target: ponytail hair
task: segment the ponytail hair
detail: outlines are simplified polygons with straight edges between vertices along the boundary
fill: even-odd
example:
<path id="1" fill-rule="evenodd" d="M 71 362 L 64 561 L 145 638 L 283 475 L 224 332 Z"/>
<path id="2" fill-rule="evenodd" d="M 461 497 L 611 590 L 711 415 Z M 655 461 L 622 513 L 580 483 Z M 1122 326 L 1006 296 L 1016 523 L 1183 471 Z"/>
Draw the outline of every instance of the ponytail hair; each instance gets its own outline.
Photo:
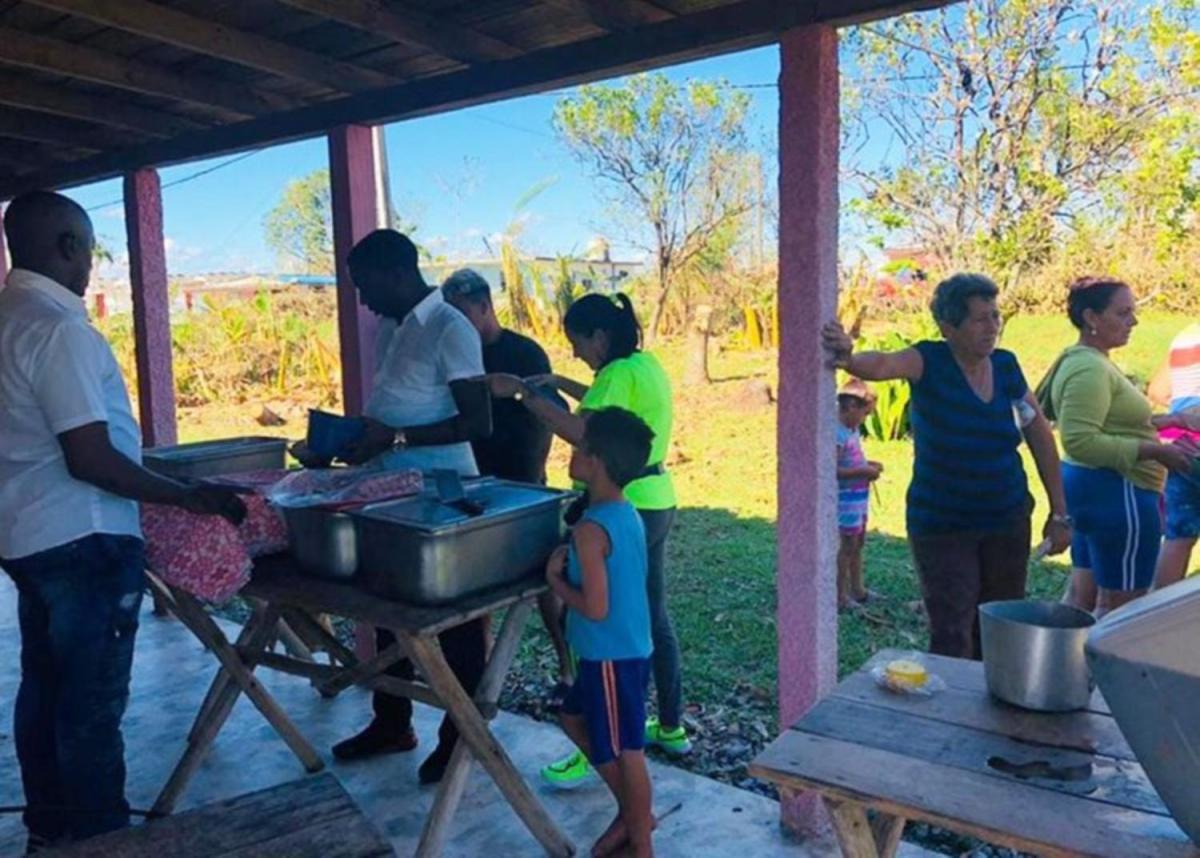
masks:
<path id="1" fill-rule="evenodd" d="M 591 292 L 572 304 L 564 317 L 565 331 L 589 338 L 597 331 L 604 331 L 609 337 L 609 353 L 606 357 L 605 363 L 628 357 L 641 349 L 642 331 L 631 301 L 627 295 L 619 293 L 611 297 Z"/>

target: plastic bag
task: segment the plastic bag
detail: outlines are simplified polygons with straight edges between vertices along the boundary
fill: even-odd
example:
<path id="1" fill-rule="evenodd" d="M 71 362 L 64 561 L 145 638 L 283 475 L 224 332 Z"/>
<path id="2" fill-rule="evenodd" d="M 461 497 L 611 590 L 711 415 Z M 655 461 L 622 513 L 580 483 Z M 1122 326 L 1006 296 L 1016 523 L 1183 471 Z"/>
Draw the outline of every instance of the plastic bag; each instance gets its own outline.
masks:
<path id="1" fill-rule="evenodd" d="M 335 507 L 364 504 L 418 494 L 423 490 L 423 477 L 417 470 L 397 470 L 389 471 L 366 467 L 304 470 L 295 472 L 277 483 L 267 493 L 268 500 L 273 504 L 284 507 Z"/>
<path id="2" fill-rule="evenodd" d="M 928 697 L 946 688 L 945 682 L 935 674 L 930 673 L 922 655 L 916 652 L 904 653 L 901 657 L 876 666 L 869 673 L 879 687 L 894 693 L 911 696 Z"/>

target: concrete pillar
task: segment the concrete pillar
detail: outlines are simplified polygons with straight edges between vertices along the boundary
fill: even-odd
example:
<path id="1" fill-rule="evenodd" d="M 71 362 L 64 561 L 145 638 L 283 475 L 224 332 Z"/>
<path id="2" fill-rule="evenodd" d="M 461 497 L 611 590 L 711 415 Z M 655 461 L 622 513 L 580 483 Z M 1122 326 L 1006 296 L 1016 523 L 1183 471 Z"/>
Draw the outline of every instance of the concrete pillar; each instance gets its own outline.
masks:
<path id="1" fill-rule="evenodd" d="M 333 130 L 328 134 L 334 247 L 337 286 L 340 347 L 345 414 L 360 414 L 369 394 L 374 370 L 374 342 L 377 319 L 358 299 L 346 263 L 347 255 L 356 242 L 375 229 L 377 220 L 374 137 L 371 128 L 366 126 L 344 126 Z"/>
<path id="2" fill-rule="evenodd" d="M 125 175 L 123 188 L 133 308 L 139 413 L 144 446 L 148 447 L 173 444 L 177 442 L 168 284 L 164 242 L 161 188 L 157 170 L 143 169 Z"/>
<path id="3" fill-rule="evenodd" d="M 826 369 L 820 345 L 820 327 L 837 315 L 839 101 L 838 40 L 835 28 L 813 24 L 786 32 L 781 39 L 779 155 L 779 308 L 780 326 L 778 436 L 778 574 L 779 702 L 781 728 L 793 724 L 833 687 L 836 680 L 837 644 L 836 563 L 835 386 L 832 372 Z M 820 825 L 822 816 L 814 796 L 783 796 L 783 824 L 803 834 Z"/>

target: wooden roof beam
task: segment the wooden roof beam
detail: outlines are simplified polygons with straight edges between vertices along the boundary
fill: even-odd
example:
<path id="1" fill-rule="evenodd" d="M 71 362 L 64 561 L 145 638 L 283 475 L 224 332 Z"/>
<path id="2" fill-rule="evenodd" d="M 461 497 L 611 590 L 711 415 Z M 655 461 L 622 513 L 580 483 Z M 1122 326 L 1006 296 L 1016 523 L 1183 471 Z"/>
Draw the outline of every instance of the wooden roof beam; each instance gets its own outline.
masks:
<path id="1" fill-rule="evenodd" d="M 0 200 L 33 187 L 65 187 L 99 180 L 145 166 L 171 164 L 314 136 L 340 125 L 387 123 L 636 72 L 771 43 L 786 29 L 821 21 L 815 0 L 803 3 L 780 0 L 744 0 L 735 4 L 681 16 L 662 23 L 532 52 L 516 58 L 422 79 L 380 91 L 346 96 L 284 113 L 109 152 L 0 183 Z M 856 14 L 881 16 L 902 4 L 891 0 L 845 0 Z M 947 5 L 953 0 L 921 0 L 922 5 Z"/>
<path id="2" fill-rule="evenodd" d="M 601 29 L 612 32 L 634 28 L 642 25 L 659 23 L 672 19 L 674 15 L 645 0 L 544 0 L 547 4 L 563 10 L 575 13 L 585 18 Z"/>
<path id="3" fill-rule="evenodd" d="M 339 92 L 356 92 L 398 83 L 399 79 L 376 71 L 291 46 L 282 42 L 247 33 L 225 25 L 144 0 L 28 0 L 35 4 L 173 45 L 180 48 L 295 80 L 323 86 Z"/>
<path id="4" fill-rule="evenodd" d="M 30 142 L 55 144 L 93 152 L 133 145 L 144 142 L 144 136 L 109 130 L 87 123 L 53 117 L 18 109 L 0 110 L 0 137 L 10 137 Z"/>
<path id="5" fill-rule="evenodd" d="M 242 118 L 301 106 L 301 102 L 215 78 L 191 74 L 185 75 L 163 66 L 120 57 L 91 48 L 9 28 L 0 27 L 0 62 L 7 64 L 94 82 L 142 94 L 179 100 L 207 108 L 215 108 L 230 118 Z"/>
<path id="6" fill-rule="evenodd" d="M 0 104 L 92 122 L 101 125 L 138 131 L 150 136 L 163 137 L 206 127 L 200 123 L 172 114 L 130 105 L 124 101 L 97 95 L 81 93 L 67 88 L 39 83 L 25 79 L 19 75 L 0 71 Z"/>
<path id="7" fill-rule="evenodd" d="M 398 10 L 394 5 L 388 6 L 378 0 L 280 0 L 286 5 L 409 45 L 423 49 L 468 65 L 485 61 L 510 59 L 522 53 L 519 49 L 478 30 L 412 9 Z"/>

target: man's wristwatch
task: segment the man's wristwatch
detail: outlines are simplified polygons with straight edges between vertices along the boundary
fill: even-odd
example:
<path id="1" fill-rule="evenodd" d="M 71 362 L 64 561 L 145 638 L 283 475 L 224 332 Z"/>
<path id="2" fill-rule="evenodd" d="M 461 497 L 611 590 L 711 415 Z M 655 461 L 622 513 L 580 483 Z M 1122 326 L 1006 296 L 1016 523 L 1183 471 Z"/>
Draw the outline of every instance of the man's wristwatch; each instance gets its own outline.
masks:
<path id="1" fill-rule="evenodd" d="M 1051 515 L 1051 522 L 1062 525 L 1068 528 L 1074 528 L 1074 521 L 1072 516 L 1063 514 L 1065 515 Z"/>
<path id="2" fill-rule="evenodd" d="M 405 431 L 403 429 L 395 430 L 392 444 L 392 448 L 396 450 L 401 450 L 406 448 L 408 443 Z"/>

